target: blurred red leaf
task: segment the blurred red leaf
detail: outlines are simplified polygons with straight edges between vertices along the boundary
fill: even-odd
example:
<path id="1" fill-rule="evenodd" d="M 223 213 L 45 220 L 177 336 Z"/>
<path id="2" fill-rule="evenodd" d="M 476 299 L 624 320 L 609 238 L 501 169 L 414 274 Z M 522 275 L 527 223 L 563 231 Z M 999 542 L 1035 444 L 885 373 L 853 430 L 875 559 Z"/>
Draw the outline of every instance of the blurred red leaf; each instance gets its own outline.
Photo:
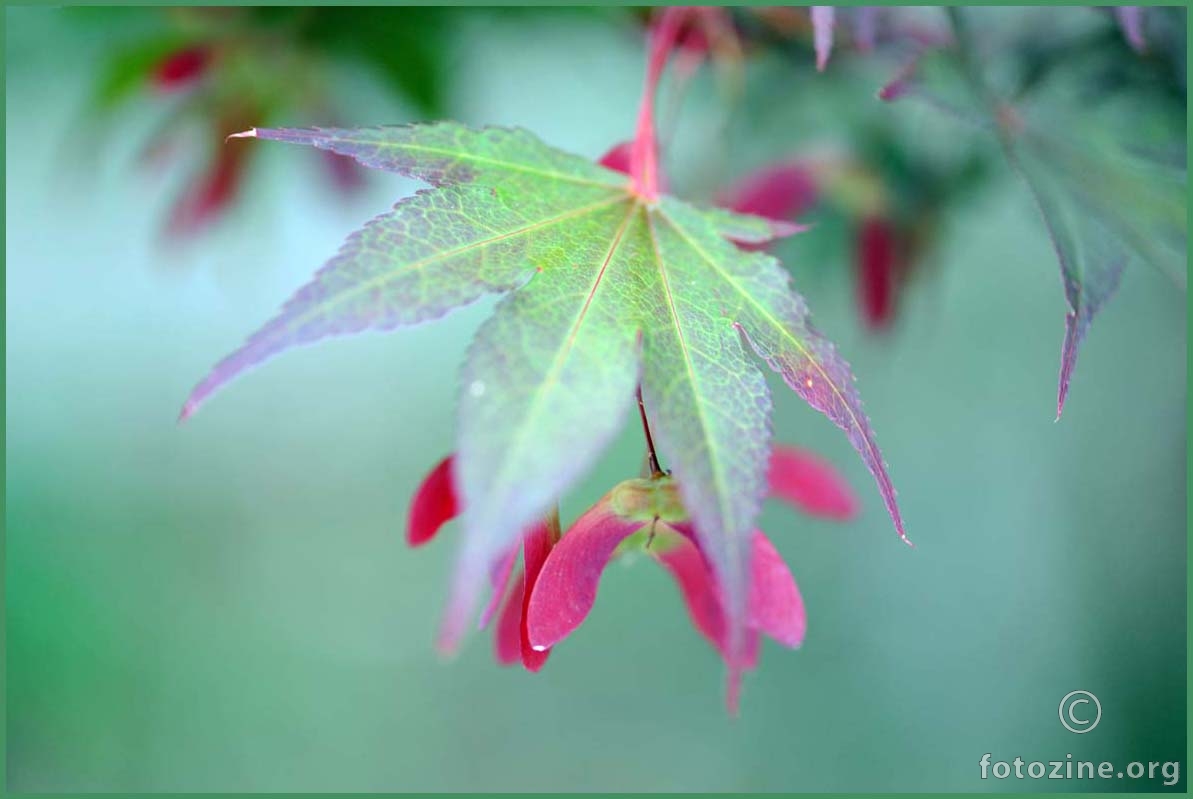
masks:
<path id="1" fill-rule="evenodd" d="M 186 87 L 199 79 L 206 71 L 211 61 L 212 53 L 207 46 L 192 46 L 171 53 L 156 66 L 152 74 L 152 80 L 157 88 L 167 91 L 173 91 Z"/>

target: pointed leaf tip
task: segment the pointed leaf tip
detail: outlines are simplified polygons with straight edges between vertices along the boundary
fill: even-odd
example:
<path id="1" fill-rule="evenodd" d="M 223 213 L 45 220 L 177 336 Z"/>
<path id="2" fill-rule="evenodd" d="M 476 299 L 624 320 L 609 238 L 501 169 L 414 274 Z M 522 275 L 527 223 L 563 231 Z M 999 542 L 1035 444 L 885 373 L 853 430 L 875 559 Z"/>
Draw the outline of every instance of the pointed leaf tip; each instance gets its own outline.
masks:
<path id="1" fill-rule="evenodd" d="M 177 418 L 177 424 L 183 424 L 190 418 L 197 409 L 197 405 L 193 401 L 188 399 L 181 408 Z"/>
<path id="2" fill-rule="evenodd" d="M 478 592 L 478 576 L 468 572 L 457 571 L 450 590 L 448 603 L 442 618 L 436 640 L 436 648 L 442 656 L 450 657 L 455 654 L 469 626 L 468 620 L 476 603 Z"/>
<path id="3" fill-rule="evenodd" d="M 813 227 L 812 223 L 804 224 L 779 220 L 771 220 L 771 229 L 776 238 L 784 238 L 810 231 Z"/>
<path id="4" fill-rule="evenodd" d="M 810 11 L 813 28 L 817 71 L 824 71 L 830 56 L 833 45 L 835 17 L 835 9 L 831 6 L 812 6 Z"/>
<path id="5" fill-rule="evenodd" d="M 224 138 L 226 143 L 229 139 L 245 138 L 254 138 L 258 137 L 257 128 L 254 127 L 247 130 L 230 134 Z"/>
<path id="6" fill-rule="evenodd" d="M 727 713 L 730 717 L 735 719 L 740 716 L 740 699 L 743 670 L 740 668 L 731 666 L 728 671 L 726 678 L 726 685 L 725 700 Z"/>
<path id="7" fill-rule="evenodd" d="M 287 350 L 324 339 L 372 330 L 386 331 L 435 319 L 484 295 L 508 291 L 524 283 L 533 268 L 527 263 L 544 251 L 559 229 L 596 215 L 616 213 L 625 193 L 599 185 L 590 191 L 578 188 L 577 208 L 560 208 L 561 195 L 570 199 L 572 189 L 550 189 L 523 198 L 517 210 L 493 208 L 493 192 L 482 186 L 471 184 L 417 192 L 349 236 L 336 255 L 284 304 L 280 312 L 240 347 L 217 364 L 195 388 L 188 401 L 193 410 L 236 377 Z M 254 129 L 257 135 L 272 137 L 277 131 Z M 441 172 L 455 167 L 436 166 Z"/>
<path id="8" fill-rule="evenodd" d="M 487 627 L 500 608 L 510 582 L 518 555 L 519 547 L 515 545 L 510 548 L 491 574 L 492 580 L 492 590 L 490 600 L 482 612 L 476 627 L 481 630 Z"/>
<path id="9" fill-rule="evenodd" d="M 741 684 L 744 673 L 756 667 L 760 652 L 760 635 L 765 634 L 787 648 L 797 648 L 802 644 L 806 629 L 806 616 L 803 601 L 792 574 L 780 555 L 762 532 L 755 529 L 750 535 L 749 560 L 750 575 L 745 629 L 741 631 L 741 642 L 735 645 L 726 622 L 725 594 L 716 574 L 702 552 L 689 522 L 667 524 L 659 534 L 663 546 L 652 550 L 650 554 L 671 574 L 680 590 L 693 625 L 709 641 L 722 657 L 727 667 L 726 704 L 730 714 L 736 714 L 739 705 Z"/>
<path id="10" fill-rule="evenodd" d="M 663 203 L 663 216 L 677 236 L 678 255 L 701 262 L 719 280 L 723 290 L 716 298 L 724 316 L 733 317 L 732 325 L 744 341 L 784 382 L 813 408 L 824 414 L 844 433 L 873 476 L 900 539 L 907 538 L 891 479 L 878 447 L 849 366 L 830 341 L 822 336 L 810 323 L 806 302 L 791 286 L 791 276 L 773 257 L 760 253 L 743 253 L 722 239 L 686 205 L 665 199 Z M 763 481 L 771 442 L 765 441 L 765 451 L 759 458 Z M 685 476 L 676 470 L 679 486 L 685 491 Z M 748 395 L 762 397 L 766 389 L 758 389 Z M 693 507 L 689 507 L 694 519 L 701 520 Z M 692 498 L 685 495 L 685 501 L 694 506 Z M 738 394 L 745 394 L 744 380 Z"/>
<path id="11" fill-rule="evenodd" d="M 1069 391 L 1072 376 L 1076 363 L 1078 351 L 1083 335 L 1077 324 L 1076 314 L 1070 312 L 1066 317 L 1066 327 L 1062 345 L 1062 351 L 1058 379 L 1055 424 L 1061 420 Z"/>
<path id="12" fill-rule="evenodd" d="M 925 51 L 921 51 L 912 56 L 907 62 L 903 64 L 887 83 L 881 87 L 877 93 L 877 97 L 884 102 L 892 102 L 909 94 L 915 88 L 917 71 L 919 66 L 920 59 L 925 55 Z"/>
<path id="13" fill-rule="evenodd" d="M 1105 304 L 1117 292 L 1128 258 L 1126 245 L 1098 214 L 1091 213 L 1079 195 L 1070 192 L 1046 171 L 1037 157 L 1025 148 L 1007 150 L 1011 163 L 1024 180 L 1036 204 L 1060 268 L 1068 309 L 1066 313 L 1057 391 L 1057 421 L 1063 412 L 1079 350 L 1094 319 Z"/>
<path id="14" fill-rule="evenodd" d="M 1137 6 L 1115 6 L 1114 14 L 1125 39 L 1135 52 L 1141 54 L 1147 50 L 1147 43 L 1144 31 L 1143 7 Z"/>

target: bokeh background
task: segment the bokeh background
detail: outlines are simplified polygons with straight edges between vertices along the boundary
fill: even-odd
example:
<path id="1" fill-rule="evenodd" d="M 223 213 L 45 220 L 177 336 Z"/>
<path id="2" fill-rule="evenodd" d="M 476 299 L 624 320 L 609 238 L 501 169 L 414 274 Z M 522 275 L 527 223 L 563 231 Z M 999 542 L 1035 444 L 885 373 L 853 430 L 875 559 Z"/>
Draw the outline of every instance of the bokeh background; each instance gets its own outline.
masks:
<path id="1" fill-rule="evenodd" d="M 428 790 L 1152 790 L 1160 781 L 981 781 L 978 759 L 1183 760 L 1186 750 L 1186 294 L 1167 274 L 1136 263 L 1091 331 L 1063 421 L 1052 421 L 1064 306 L 1054 257 L 1033 206 L 992 145 L 925 105 L 881 104 L 873 95 L 900 63 L 882 50 L 865 56 L 844 43 L 819 77 L 801 25 L 695 77 L 671 126 L 667 160 L 678 189 L 699 196 L 735 175 L 779 158 L 870 141 L 935 164 L 977 157 L 981 179 L 934 218 L 936 235 L 883 331 L 858 322 L 855 229 L 848 213 L 824 203 L 805 215 L 817 227 L 777 248 L 823 329 L 851 360 L 897 486 L 916 550 L 899 545 L 868 476 L 840 432 L 776 384 L 776 438 L 821 452 L 845 473 L 863 500 L 863 513 L 849 524 L 811 520 L 769 505 L 760 520 L 799 580 L 809 612 L 809 637 L 797 653 L 768 644 L 735 720 L 724 713 L 720 660 L 690 626 L 677 592 L 662 571 L 641 561 L 610 568 L 593 615 L 536 676 L 493 664 L 489 636 L 478 633 L 454 661 L 442 662 L 432 645 L 457 530 L 414 552 L 402 542 L 408 498 L 427 468 L 452 449 L 457 366 L 488 301 L 421 328 L 335 341 L 291 353 L 235 384 L 182 427 L 174 419 L 192 384 L 276 309 L 356 226 L 417 186 L 390 174 L 340 175 L 302 149 L 255 141 L 233 192 L 208 192 L 196 225 L 177 225 L 179 201 L 211 175 L 224 125 L 400 122 L 433 117 L 525 126 L 556 146 L 594 158 L 631 132 L 643 67 L 642 17 L 633 12 L 382 9 L 384 20 L 269 12 L 247 24 L 262 37 L 223 95 L 148 70 L 201 32 L 206 41 L 238 41 L 244 20 L 196 21 L 181 11 L 6 9 L 6 536 L 8 788 L 21 791 Z M 1107 12 L 1070 8 L 974 12 L 979 30 L 1056 31 L 1101 37 L 1115 59 L 1136 58 Z M 566 520 L 641 465 L 640 432 L 631 425 L 562 508 Z M 1060 697 L 1078 688 L 1098 695 L 1104 716 L 1094 733 L 1074 736 L 1057 722 Z M 1183 13 L 1151 19 L 1152 42 L 1185 37 Z M 227 97 L 267 98 L 239 109 Z"/>

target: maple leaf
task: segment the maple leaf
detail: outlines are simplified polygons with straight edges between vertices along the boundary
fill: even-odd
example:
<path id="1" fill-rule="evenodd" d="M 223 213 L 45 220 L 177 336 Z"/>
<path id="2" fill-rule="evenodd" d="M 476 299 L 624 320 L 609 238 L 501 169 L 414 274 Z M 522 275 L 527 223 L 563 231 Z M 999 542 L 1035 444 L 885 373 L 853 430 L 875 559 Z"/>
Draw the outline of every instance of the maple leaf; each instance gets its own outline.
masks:
<path id="1" fill-rule="evenodd" d="M 455 123 L 352 129 L 254 129 L 235 135 L 310 145 L 379 168 L 423 180 L 435 188 L 418 192 L 352 235 L 334 258 L 268 323 L 197 386 L 180 414 L 185 418 L 226 381 L 286 349 L 327 337 L 426 321 L 488 293 L 509 293 L 478 332 L 463 364 L 457 448 L 451 483 L 462 494 L 464 536 L 440 641 L 444 649 L 456 646 L 486 575 L 500 570 L 524 532 L 589 468 L 617 430 L 633 397 L 638 399 L 653 472 L 660 474 L 658 454 L 672 467 L 695 536 L 723 592 L 728 650 L 735 660 L 746 645 L 750 539 L 768 479 L 771 399 L 765 380 L 748 353 L 761 357 L 794 390 L 842 429 L 873 475 L 900 537 L 907 541 L 893 488 L 846 364 L 808 322 L 806 306 L 772 256 L 741 251 L 731 242 L 759 244 L 791 231 L 768 220 L 719 209 L 702 210 L 662 194 L 654 120 L 654 92 L 688 10 L 669 7 L 654 26 L 635 138 L 628 147 L 629 176 L 547 146 L 523 129 L 471 129 Z"/>
<path id="2" fill-rule="evenodd" d="M 242 135 L 314 146 L 354 158 L 361 164 L 419 178 L 437 188 L 417 192 L 349 237 L 338 254 L 265 325 L 195 388 L 181 415 L 187 417 L 222 384 L 283 350 L 327 337 L 425 322 L 487 294 L 510 292 L 477 333 L 463 366 L 455 477 L 462 495 L 464 539 L 444 634 L 448 646 L 458 637 L 488 569 L 593 463 L 622 423 L 639 383 L 661 456 L 674 471 L 700 539 L 723 583 L 733 627 L 744 612 L 750 534 L 767 486 L 771 401 L 765 379 L 749 355 L 755 352 L 809 403 L 841 427 L 874 476 L 900 536 L 905 535 L 892 487 L 846 363 L 808 323 L 805 302 L 790 288 L 788 275 L 771 255 L 736 249 L 725 236 L 766 238 L 771 223 L 720 209 L 708 212 L 667 196 L 648 201 L 627 176 L 549 147 L 524 130 L 434 124 L 356 129 L 257 129 Z"/>
<path id="3" fill-rule="evenodd" d="M 993 133 L 1010 165 L 1028 187 L 1049 236 L 1059 266 L 1067 308 L 1058 379 L 1056 419 L 1063 413 L 1078 354 L 1093 320 L 1118 289 L 1124 269 L 1133 260 L 1150 264 L 1184 288 L 1186 268 L 1185 171 L 1182 163 L 1156 156 L 1171 146 L 1167 125 L 1141 115 L 1138 107 L 1120 105 L 1104 93 L 1091 106 L 1082 87 L 1055 79 L 1038 90 L 1033 102 L 1011 105 L 989 80 L 977 60 L 968 21 L 960 8 L 948 9 L 956 41 L 950 48 L 922 53 L 878 94 L 882 98 L 918 97 L 957 120 Z M 1116 130 L 1122 123 L 1109 121 L 1116 114 L 1130 122 L 1128 130 Z"/>

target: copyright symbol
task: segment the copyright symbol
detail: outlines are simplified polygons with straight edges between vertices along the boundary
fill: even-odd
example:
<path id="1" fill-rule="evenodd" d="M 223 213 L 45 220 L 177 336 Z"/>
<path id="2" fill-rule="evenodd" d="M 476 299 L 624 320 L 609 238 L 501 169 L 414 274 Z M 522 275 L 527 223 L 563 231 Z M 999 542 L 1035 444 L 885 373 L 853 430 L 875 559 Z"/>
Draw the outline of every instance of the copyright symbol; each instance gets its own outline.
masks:
<path id="1" fill-rule="evenodd" d="M 1098 725 L 1101 715 L 1101 708 L 1098 698 L 1091 693 L 1083 690 L 1077 690 L 1066 694 L 1060 702 L 1059 715 L 1062 725 L 1071 732 L 1078 734 L 1083 734 L 1092 730 Z"/>

